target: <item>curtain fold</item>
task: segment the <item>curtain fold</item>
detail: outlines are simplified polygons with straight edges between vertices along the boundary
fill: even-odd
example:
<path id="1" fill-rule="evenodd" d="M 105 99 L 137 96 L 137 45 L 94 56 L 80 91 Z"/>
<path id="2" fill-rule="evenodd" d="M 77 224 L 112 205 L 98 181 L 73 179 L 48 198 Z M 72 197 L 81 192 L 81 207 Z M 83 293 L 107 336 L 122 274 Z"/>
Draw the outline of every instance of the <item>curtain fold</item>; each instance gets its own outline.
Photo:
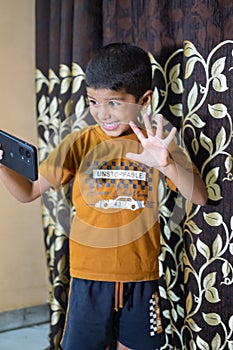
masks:
<path id="1" fill-rule="evenodd" d="M 93 122 L 88 113 L 82 113 L 86 108 L 84 77 L 86 65 L 95 49 L 111 42 L 121 41 L 132 42 L 149 51 L 153 70 L 153 110 L 164 114 L 168 121 L 165 126 L 175 125 L 179 131 L 178 143 L 188 150 L 192 160 L 199 170 L 208 188 L 209 202 L 203 209 L 185 201 L 178 195 L 170 194 L 161 184 L 161 192 L 167 193 L 161 205 L 161 222 L 160 289 L 166 333 L 166 344 L 163 350 L 172 349 L 233 349 L 233 312 L 230 306 L 233 302 L 233 216 L 232 203 L 233 157 L 233 133 L 231 97 L 233 90 L 233 5 L 231 0 L 184 0 L 161 1 L 155 0 L 36 0 L 36 79 L 39 158 L 40 163 L 66 134 L 86 126 Z M 74 214 L 70 197 L 70 186 L 56 193 L 52 189 L 42 196 L 42 214 L 50 287 L 51 330 L 49 338 L 51 349 L 58 349 L 64 326 L 69 286 L 69 241 L 67 235 Z"/>

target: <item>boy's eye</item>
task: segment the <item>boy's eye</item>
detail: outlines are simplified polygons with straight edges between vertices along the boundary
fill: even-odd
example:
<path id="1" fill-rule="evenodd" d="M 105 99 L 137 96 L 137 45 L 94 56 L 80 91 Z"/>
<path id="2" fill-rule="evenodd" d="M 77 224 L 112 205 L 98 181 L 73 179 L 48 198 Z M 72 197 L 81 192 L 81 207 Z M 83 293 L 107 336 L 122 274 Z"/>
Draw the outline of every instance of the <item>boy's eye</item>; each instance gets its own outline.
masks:
<path id="1" fill-rule="evenodd" d="M 121 105 L 122 104 L 118 101 L 116 101 L 112 100 L 114 101 L 110 101 L 107 103 L 102 104 L 105 105 L 107 104 L 112 107 L 116 107 Z M 101 106 L 101 104 L 95 100 L 91 99 L 88 99 L 89 105 L 92 106 Z"/>
<path id="2" fill-rule="evenodd" d="M 115 107 L 119 106 L 122 104 L 118 101 L 110 101 L 109 104 L 110 106 Z"/>
<path id="3" fill-rule="evenodd" d="M 98 105 L 98 104 L 95 100 L 89 99 L 88 102 L 89 100 L 89 105 L 96 106 L 94 105 Z"/>

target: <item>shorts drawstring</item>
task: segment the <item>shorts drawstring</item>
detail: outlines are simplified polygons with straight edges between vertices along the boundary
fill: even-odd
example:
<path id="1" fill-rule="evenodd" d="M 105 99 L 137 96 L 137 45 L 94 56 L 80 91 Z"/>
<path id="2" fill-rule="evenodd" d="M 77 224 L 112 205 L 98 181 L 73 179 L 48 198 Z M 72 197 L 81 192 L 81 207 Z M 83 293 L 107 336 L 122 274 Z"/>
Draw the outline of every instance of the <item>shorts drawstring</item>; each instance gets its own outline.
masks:
<path id="1" fill-rule="evenodd" d="M 115 282 L 115 305 L 114 309 L 115 311 L 119 311 L 119 308 L 123 308 L 123 298 L 124 286 L 123 282 Z"/>

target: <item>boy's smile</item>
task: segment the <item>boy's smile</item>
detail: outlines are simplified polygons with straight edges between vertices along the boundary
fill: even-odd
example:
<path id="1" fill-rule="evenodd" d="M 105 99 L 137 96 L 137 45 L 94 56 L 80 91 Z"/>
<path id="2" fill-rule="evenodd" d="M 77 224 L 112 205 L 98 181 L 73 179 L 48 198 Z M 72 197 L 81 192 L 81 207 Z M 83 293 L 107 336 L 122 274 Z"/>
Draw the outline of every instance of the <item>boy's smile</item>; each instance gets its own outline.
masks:
<path id="1" fill-rule="evenodd" d="M 103 131 L 108 135 L 114 137 L 120 136 L 124 133 L 128 133 L 131 129 L 128 122 L 132 121 L 136 122 L 138 116 L 142 106 L 138 101 L 137 103 L 135 97 L 131 94 L 127 93 L 123 91 L 118 91 L 107 89 L 96 89 L 87 87 L 87 94 L 89 102 L 90 107 L 90 111 L 92 115 L 95 120 L 100 126 Z"/>

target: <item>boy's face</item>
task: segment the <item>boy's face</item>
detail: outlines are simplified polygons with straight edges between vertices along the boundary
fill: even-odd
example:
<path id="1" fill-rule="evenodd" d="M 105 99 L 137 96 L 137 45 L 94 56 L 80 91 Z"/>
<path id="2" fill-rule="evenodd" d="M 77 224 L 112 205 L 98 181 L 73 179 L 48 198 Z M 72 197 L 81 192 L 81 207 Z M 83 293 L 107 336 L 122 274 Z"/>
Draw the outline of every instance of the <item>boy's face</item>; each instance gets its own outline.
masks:
<path id="1" fill-rule="evenodd" d="M 128 132 L 132 130 L 129 125 L 130 120 L 136 122 L 140 111 L 142 107 L 143 103 L 141 98 L 137 103 L 135 97 L 131 94 L 127 93 L 123 91 L 116 91 L 108 89 L 95 89 L 88 86 L 87 92 L 90 108 L 90 112 L 95 120 L 100 126 L 103 131 L 108 135 L 112 137 L 116 137 Z"/>

